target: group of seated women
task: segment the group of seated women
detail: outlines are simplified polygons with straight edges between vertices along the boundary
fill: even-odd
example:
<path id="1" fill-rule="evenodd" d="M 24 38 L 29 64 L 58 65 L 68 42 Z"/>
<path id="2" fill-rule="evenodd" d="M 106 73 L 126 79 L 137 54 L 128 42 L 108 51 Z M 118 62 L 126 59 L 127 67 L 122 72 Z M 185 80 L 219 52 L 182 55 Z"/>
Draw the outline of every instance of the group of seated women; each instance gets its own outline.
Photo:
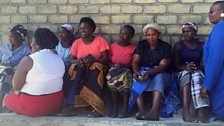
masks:
<path id="1" fill-rule="evenodd" d="M 17 25 L 11 29 L 9 49 L 1 48 L 1 55 L 6 55 L 4 51 L 10 50 L 13 53 L 20 49 L 24 51 L 18 51 L 19 61 L 13 76 L 12 83 L 13 92 L 6 95 L 4 102 L 8 109 L 22 115 L 35 116 L 57 115 L 60 116 L 73 116 L 77 114 L 77 110 L 82 110 L 87 113 L 89 117 L 98 117 L 105 116 L 106 110 L 104 91 L 108 87 L 111 93 L 112 105 L 109 116 L 115 118 L 115 117 L 124 118 L 130 116 L 128 111 L 130 98 L 133 88 L 140 85 L 142 88 L 136 100 L 138 111 L 135 116 L 138 120 L 159 120 L 160 115 L 159 110 L 164 97 L 164 90 L 170 86 L 172 78 L 171 73 L 173 66 L 176 74 L 178 85 L 180 89 L 183 106 L 182 112 L 183 120 L 187 122 L 207 122 L 207 112 L 210 105 L 209 97 L 200 97 L 200 89 L 204 78 L 202 61 L 203 47 L 203 43 L 196 39 L 198 28 L 195 23 L 189 22 L 182 26 L 182 32 L 184 39 L 174 45 L 173 54 L 172 53 L 172 46 L 160 39 L 162 30 L 158 24 L 147 24 L 143 29 L 145 39 L 139 42 L 138 45 L 132 44 L 132 38 L 134 37 L 135 31 L 133 27 L 129 25 L 125 25 L 121 27 L 118 40 L 111 45 L 102 37 L 94 34 L 96 27 L 95 21 L 88 17 L 82 17 L 79 23 L 79 30 L 80 38 L 76 38 L 73 27 L 69 24 L 61 25 L 59 31 L 59 40 L 53 32 L 46 28 L 39 28 L 35 31 L 31 46 L 33 51 L 30 55 L 24 52 L 29 52 L 22 43 L 26 34 L 23 34 L 18 27 L 24 27 L 20 25 Z M 151 107 L 147 106 L 144 101 L 150 96 L 152 97 Z M 196 112 L 193 116 L 190 110 L 190 107 L 191 101 Z M 1 65 L 6 66 L 3 61 L 7 58 L 6 56 L 1 56 Z M 144 92 L 151 92 L 153 95 L 145 95 Z M 9 55 L 7 60 L 14 60 Z M 122 101 L 120 104 L 118 98 Z"/>

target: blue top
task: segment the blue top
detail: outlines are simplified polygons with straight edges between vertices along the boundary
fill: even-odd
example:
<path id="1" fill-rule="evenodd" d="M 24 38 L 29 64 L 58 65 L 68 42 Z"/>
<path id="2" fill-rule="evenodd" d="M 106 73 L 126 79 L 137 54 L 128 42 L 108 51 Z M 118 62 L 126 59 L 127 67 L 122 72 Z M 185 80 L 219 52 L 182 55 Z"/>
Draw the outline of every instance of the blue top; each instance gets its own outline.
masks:
<path id="1" fill-rule="evenodd" d="M 17 66 L 21 59 L 25 56 L 29 55 L 31 52 L 31 51 L 30 47 L 25 44 L 23 44 L 15 50 L 13 52 L 12 47 L 13 46 L 9 43 L 5 44 L 0 48 L 0 64 L 4 66 L 9 66 L 13 67 Z"/>
<path id="2" fill-rule="evenodd" d="M 70 65 L 70 57 L 71 59 L 70 51 L 71 47 L 67 48 L 64 48 L 61 43 L 60 40 L 57 46 L 56 45 L 56 50 L 58 54 L 62 59 L 66 67 L 69 67 Z"/>
<path id="3" fill-rule="evenodd" d="M 185 41 L 180 41 L 180 48 L 179 52 L 180 64 L 184 66 L 186 65 L 186 62 L 194 62 L 197 67 L 200 66 L 200 63 L 202 59 L 203 53 L 203 46 L 202 42 L 197 42 L 196 47 L 193 49 L 190 48 L 186 46 L 187 45 L 183 42 Z"/>
<path id="4" fill-rule="evenodd" d="M 205 78 L 202 86 L 208 90 L 210 98 L 212 111 L 215 116 L 220 119 L 224 120 L 224 99 L 223 101 L 224 95 L 224 55 L 223 51 L 224 47 L 224 21 L 221 21 L 215 25 L 210 34 L 204 48 L 204 56 L 205 74 Z"/>

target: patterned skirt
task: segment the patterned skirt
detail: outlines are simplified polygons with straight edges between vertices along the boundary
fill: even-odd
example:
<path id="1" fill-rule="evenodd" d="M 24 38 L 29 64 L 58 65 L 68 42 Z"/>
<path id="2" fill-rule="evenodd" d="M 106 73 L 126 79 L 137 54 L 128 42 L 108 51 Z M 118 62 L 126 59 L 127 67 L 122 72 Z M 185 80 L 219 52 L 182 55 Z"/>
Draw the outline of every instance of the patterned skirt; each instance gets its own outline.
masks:
<path id="1" fill-rule="evenodd" d="M 69 73 L 71 82 L 70 85 L 75 85 L 75 90 L 72 90 L 73 93 L 74 91 L 74 96 L 71 96 L 75 99 L 74 103 L 74 107 L 85 107 L 90 106 L 103 116 L 105 113 L 105 107 L 102 94 L 102 91 L 104 87 L 104 81 L 105 83 L 104 77 L 105 79 L 105 73 L 107 70 L 106 66 L 100 63 L 96 62 L 90 66 L 81 68 L 77 67 L 77 64 L 72 64 L 70 68 L 69 69 Z"/>
<path id="2" fill-rule="evenodd" d="M 210 103 L 209 98 L 201 98 L 200 95 L 200 91 L 201 85 L 203 82 L 204 78 L 204 74 L 199 70 L 197 70 L 192 73 L 191 73 L 188 71 L 185 70 L 180 72 L 177 75 L 177 81 L 179 85 L 181 88 L 188 84 L 191 85 L 191 92 L 193 104 L 195 109 L 201 108 L 202 107 L 206 107 L 210 105 Z"/>
<path id="3" fill-rule="evenodd" d="M 125 68 L 119 68 L 113 67 L 111 68 L 110 68 L 109 72 L 106 78 L 107 80 L 107 84 L 111 91 L 118 91 L 120 93 L 124 93 L 129 92 L 132 86 L 132 74 L 130 70 L 131 69 Z"/>

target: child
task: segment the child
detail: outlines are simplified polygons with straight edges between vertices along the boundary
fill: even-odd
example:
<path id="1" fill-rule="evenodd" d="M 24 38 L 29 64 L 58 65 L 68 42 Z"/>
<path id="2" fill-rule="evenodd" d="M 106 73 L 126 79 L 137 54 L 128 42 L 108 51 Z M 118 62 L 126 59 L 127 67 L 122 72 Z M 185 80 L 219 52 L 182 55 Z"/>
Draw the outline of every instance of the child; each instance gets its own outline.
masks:
<path id="1" fill-rule="evenodd" d="M 109 87 L 112 92 L 112 111 L 110 115 L 109 116 L 115 118 L 113 117 L 126 118 L 128 115 L 127 111 L 128 107 L 128 104 L 130 91 L 132 84 L 132 73 L 130 69 L 132 58 L 133 53 L 136 46 L 129 41 L 133 38 L 135 31 L 133 27 L 129 25 L 126 25 L 121 28 L 118 42 L 114 43 L 110 46 L 111 50 L 110 49 L 111 67 L 107 76 L 107 83 Z M 119 93 L 122 97 L 123 103 L 122 107 L 122 111 L 119 115 L 118 113 L 118 105 L 117 100 L 118 95 Z"/>
<path id="2" fill-rule="evenodd" d="M 27 30 L 21 25 L 17 25 L 10 27 L 9 36 L 9 43 L 4 44 L 0 49 L 0 79 L 0 112 L 2 112 L 2 102 L 4 95 L 10 91 L 12 77 L 14 70 L 20 61 L 23 57 L 29 55 L 31 52 L 30 48 L 25 44 L 23 43 L 25 40 L 26 35 L 27 37 Z"/>

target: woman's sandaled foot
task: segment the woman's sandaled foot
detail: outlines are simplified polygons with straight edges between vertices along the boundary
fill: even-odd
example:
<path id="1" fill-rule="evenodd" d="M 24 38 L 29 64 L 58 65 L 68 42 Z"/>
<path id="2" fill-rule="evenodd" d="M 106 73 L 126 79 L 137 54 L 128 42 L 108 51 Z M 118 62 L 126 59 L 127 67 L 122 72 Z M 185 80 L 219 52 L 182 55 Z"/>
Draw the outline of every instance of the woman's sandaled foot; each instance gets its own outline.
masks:
<path id="1" fill-rule="evenodd" d="M 142 112 L 138 112 L 135 114 L 135 118 L 138 120 L 142 120 L 141 117 L 145 114 Z"/>
<path id="2" fill-rule="evenodd" d="M 95 110 L 93 108 L 92 111 L 88 112 L 88 115 L 86 115 L 90 118 L 98 118 L 103 116 Z"/>
<path id="3" fill-rule="evenodd" d="M 155 121 L 159 121 L 159 116 L 158 112 L 155 112 L 151 111 L 146 114 L 142 116 L 141 117 L 142 120 L 146 120 Z"/>
<path id="4" fill-rule="evenodd" d="M 150 115 L 144 115 L 140 117 L 142 118 L 140 119 L 144 120 L 155 121 L 159 121 L 159 117 L 158 116 Z"/>
<path id="5" fill-rule="evenodd" d="M 116 118 L 118 116 L 117 113 L 112 112 L 112 113 L 109 114 L 109 117 L 114 118 Z"/>
<path id="6" fill-rule="evenodd" d="M 128 117 L 128 113 L 126 112 L 122 113 L 121 112 L 118 116 L 118 118 L 127 118 Z"/>
<path id="7" fill-rule="evenodd" d="M 63 107 L 63 110 L 59 113 L 55 115 L 57 116 L 64 117 L 75 116 L 74 108 L 73 105 L 65 105 L 67 106 Z"/>

